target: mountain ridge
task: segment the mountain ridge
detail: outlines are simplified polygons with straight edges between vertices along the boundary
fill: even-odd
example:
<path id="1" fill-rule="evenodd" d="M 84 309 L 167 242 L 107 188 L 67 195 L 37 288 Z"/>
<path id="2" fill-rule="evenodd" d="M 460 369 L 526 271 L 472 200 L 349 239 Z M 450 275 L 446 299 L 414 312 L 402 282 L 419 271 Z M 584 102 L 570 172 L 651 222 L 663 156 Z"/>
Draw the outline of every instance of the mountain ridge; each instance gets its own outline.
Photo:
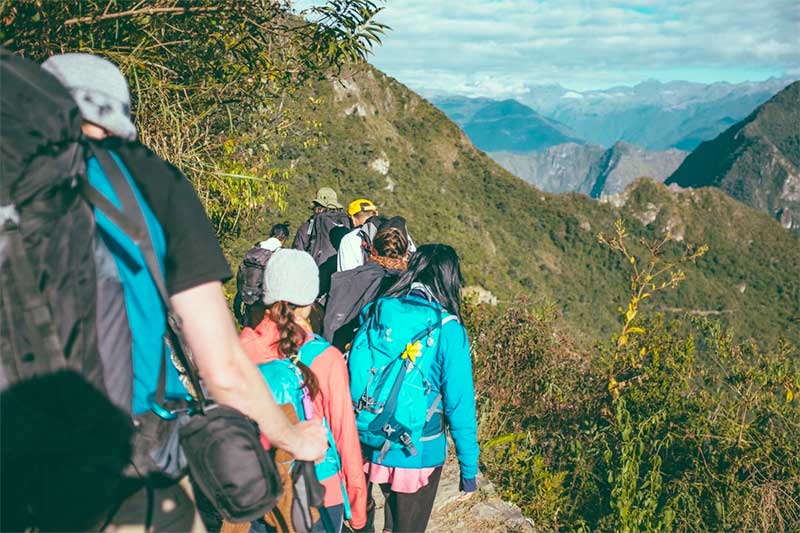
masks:
<path id="1" fill-rule="evenodd" d="M 706 189 L 678 194 L 681 208 L 674 208 L 677 197 L 662 185 L 639 181 L 627 189 L 628 201 L 620 207 L 573 193 L 554 195 L 539 190 L 508 173 L 472 144 L 459 127 L 438 109 L 389 76 L 369 66 L 344 73 L 344 81 L 323 80 L 292 102 L 299 116 L 319 122 L 323 142 L 307 146 L 298 138 L 296 147 L 286 146 L 275 163 L 294 168 L 294 177 L 286 192 L 287 212 L 265 205 L 264 222 L 288 218 L 294 228 L 311 214 L 307 207 L 317 188 L 329 185 L 339 191 L 341 201 L 365 196 L 376 202 L 384 214 L 405 216 L 416 242 L 443 242 L 454 245 L 461 256 L 468 285 L 484 287 L 505 302 L 525 295 L 539 303 L 553 302 L 578 336 L 588 340 L 608 335 L 617 328 L 616 307 L 625 301 L 629 274 L 619 257 L 597 242 L 597 232 L 613 230 L 615 219 L 624 218 L 633 238 L 656 238 L 672 227 L 685 240 L 672 240 L 667 247 L 676 253 L 687 242 L 710 245 L 712 250 L 695 265 L 688 265 L 685 289 L 664 295 L 663 304 L 667 308 L 725 309 L 724 320 L 744 336 L 773 340 L 792 333 L 791 319 L 800 314 L 800 238 L 784 231 L 771 218 L 737 202 L 718 190 Z M 261 227 L 242 232 L 236 241 L 225 245 L 234 256 L 242 253 L 264 231 Z M 709 222 L 709 217 L 728 218 L 732 212 L 740 222 L 734 226 Z M 753 258 L 770 257 L 784 266 L 778 270 Z M 749 288 L 743 293 L 736 288 L 744 282 Z"/>
<path id="2" fill-rule="evenodd" d="M 526 87 L 528 92 L 514 98 L 543 116 L 559 122 L 572 130 L 576 136 L 588 143 L 609 147 L 620 140 L 655 150 L 674 148 L 692 150 L 702 142 L 713 138 L 732 124 L 744 118 L 756 108 L 792 82 L 791 77 L 735 84 L 720 82 L 709 84 L 675 81 L 663 83 L 651 80 L 632 86 L 620 86 L 602 90 L 576 91 L 556 85 Z M 474 107 L 489 104 L 490 98 L 472 98 L 450 95 L 432 97 L 431 101 L 436 105 L 446 102 L 441 108 L 459 124 L 458 106 Z"/>
<path id="3" fill-rule="evenodd" d="M 457 110 L 458 103 L 454 106 L 454 120 L 462 129 L 476 147 L 485 151 L 494 151 L 501 149 L 518 152 L 532 151 L 567 142 L 583 142 L 575 132 L 559 122 L 543 116 L 524 104 L 512 99 L 498 100 L 479 100 L 465 109 Z"/>
<path id="4" fill-rule="evenodd" d="M 777 218 L 785 228 L 800 232 L 800 80 L 788 86 L 740 122 L 730 127 L 714 139 L 703 143 L 694 150 L 666 182 L 683 187 L 718 187 L 737 199 L 753 207 L 766 212 Z"/>

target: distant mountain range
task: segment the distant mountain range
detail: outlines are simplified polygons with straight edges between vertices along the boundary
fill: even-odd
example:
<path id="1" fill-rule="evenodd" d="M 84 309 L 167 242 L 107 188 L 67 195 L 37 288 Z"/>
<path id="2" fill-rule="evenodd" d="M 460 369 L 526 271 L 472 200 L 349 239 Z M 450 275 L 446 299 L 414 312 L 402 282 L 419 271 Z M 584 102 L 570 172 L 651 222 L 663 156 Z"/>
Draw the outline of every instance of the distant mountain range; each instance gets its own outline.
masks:
<path id="1" fill-rule="evenodd" d="M 672 148 L 661 152 L 650 151 L 624 142 L 617 142 L 607 150 L 599 146 L 587 144 L 565 143 L 548 148 L 542 151 L 529 153 L 491 152 L 490 156 L 502 166 L 519 177 L 548 192 L 580 192 L 596 198 L 620 193 L 637 178 L 645 176 L 661 182 L 671 175 L 689 153 Z"/>
<path id="2" fill-rule="evenodd" d="M 528 107 L 539 119 L 537 123 L 543 123 L 568 137 L 603 146 L 610 147 L 620 140 L 654 150 L 673 148 L 692 150 L 703 141 L 711 139 L 746 116 L 792 81 L 788 78 L 772 78 L 765 81 L 734 84 L 723 82 L 706 84 L 678 81 L 664 83 L 652 80 L 632 86 L 580 92 L 567 89 L 558 85 L 528 86 L 528 92 L 517 99 Z M 515 131 L 518 126 L 514 123 L 521 114 L 520 109 L 504 101 L 504 108 L 513 109 L 514 120 L 505 124 L 495 110 L 491 128 L 484 128 L 482 135 L 495 140 L 491 148 L 485 148 L 471 136 L 465 125 L 485 107 L 498 103 L 486 98 L 476 99 L 457 96 L 433 97 L 431 101 L 462 127 L 479 148 L 492 151 L 524 151 L 511 145 L 502 145 L 503 136 L 497 137 L 496 131 Z M 566 142 L 548 133 L 542 135 L 541 148 Z M 528 135 L 533 137 L 532 131 L 533 125 L 527 128 Z"/>
<path id="3" fill-rule="evenodd" d="M 740 336 L 762 339 L 800 338 L 795 321 L 800 308 L 800 237 L 784 230 L 768 215 L 736 201 L 717 188 L 673 192 L 660 184 L 643 179 L 630 185 L 622 194 L 603 204 L 583 194 L 548 194 L 511 175 L 474 146 L 460 128 L 427 102 L 390 77 L 368 66 L 343 74 L 344 81 L 322 80 L 290 102 L 300 119 L 317 122 L 325 141 L 306 146 L 301 135 L 284 148 L 277 163 L 296 169 L 286 188 L 287 211 L 266 210 L 262 223 L 225 241 L 236 262 L 274 219 L 288 220 L 295 226 L 308 217 L 308 201 L 320 186 L 333 186 L 344 200 L 366 196 L 379 205 L 383 215 L 404 215 L 416 242 L 447 242 L 458 250 L 467 284 L 488 290 L 503 302 L 525 294 L 534 302 L 555 302 L 565 324 L 589 340 L 608 336 L 619 328 L 617 308 L 629 299 L 629 272 L 618 256 L 597 242 L 596 233 L 613 231 L 615 219 L 624 218 L 633 244 L 641 238 L 656 239 L 668 229 L 675 240 L 668 244 L 668 254 L 679 253 L 684 243 L 709 244 L 710 252 L 695 264 L 686 265 L 687 281 L 676 290 L 659 294 L 658 305 L 670 315 L 683 312 L 716 314 Z M 610 187 L 610 174 L 602 188 Z"/>
<path id="4" fill-rule="evenodd" d="M 528 152 L 567 142 L 583 142 L 577 134 L 564 125 L 539 114 L 529 107 L 511 99 L 500 101 L 485 99 L 465 100 L 457 98 L 439 100 L 437 105 L 457 123 L 477 147 L 488 152 L 500 150 L 519 152 Z"/>
<path id="5" fill-rule="evenodd" d="M 713 140 L 702 143 L 683 163 L 667 181 L 683 187 L 696 187 L 712 186 L 719 187 L 738 200 L 770 214 L 779 220 L 784 227 L 800 232 L 800 80 L 785 88 L 742 121 L 729 128 Z"/>

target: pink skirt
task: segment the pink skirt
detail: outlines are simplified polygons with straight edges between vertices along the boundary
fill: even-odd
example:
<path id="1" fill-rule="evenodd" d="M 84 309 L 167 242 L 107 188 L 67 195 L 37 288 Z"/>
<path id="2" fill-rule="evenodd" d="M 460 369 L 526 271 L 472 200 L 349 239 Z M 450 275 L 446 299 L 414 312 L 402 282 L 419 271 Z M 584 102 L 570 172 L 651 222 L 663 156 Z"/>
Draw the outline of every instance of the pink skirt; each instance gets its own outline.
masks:
<path id="1" fill-rule="evenodd" d="M 390 484 L 391 491 L 402 493 L 415 493 L 423 487 L 427 485 L 430 476 L 436 468 L 409 468 L 389 467 L 369 462 L 364 464 L 364 471 L 368 478 L 368 482 L 376 484 Z"/>

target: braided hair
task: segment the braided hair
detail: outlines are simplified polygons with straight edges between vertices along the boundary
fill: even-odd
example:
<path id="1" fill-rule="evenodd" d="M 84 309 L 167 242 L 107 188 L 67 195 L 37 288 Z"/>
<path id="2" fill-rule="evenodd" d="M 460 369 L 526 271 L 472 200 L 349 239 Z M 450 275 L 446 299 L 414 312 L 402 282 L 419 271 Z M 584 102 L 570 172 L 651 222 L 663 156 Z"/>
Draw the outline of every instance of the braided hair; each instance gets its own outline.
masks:
<path id="1" fill-rule="evenodd" d="M 295 321 L 294 312 L 295 306 L 285 301 L 278 301 L 271 305 L 268 312 L 269 318 L 277 325 L 280 337 L 276 344 L 280 354 L 291 359 L 294 364 L 299 368 L 303 376 L 304 384 L 312 398 L 316 396 L 319 390 L 318 380 L 313 372 L 308 366 L 301 362 L 297 355 L 306 338 L 306 331 Z"/>
<path id="2" fill-rule="evenodd" d="M 377 232 L 373 240 L 373 247 L 378 256 L 393 258 L 402 258 L 406 257 L 408 249 L 408 240 L 405 234 L 398 229 L 393 227 L 384 227 Z"/>

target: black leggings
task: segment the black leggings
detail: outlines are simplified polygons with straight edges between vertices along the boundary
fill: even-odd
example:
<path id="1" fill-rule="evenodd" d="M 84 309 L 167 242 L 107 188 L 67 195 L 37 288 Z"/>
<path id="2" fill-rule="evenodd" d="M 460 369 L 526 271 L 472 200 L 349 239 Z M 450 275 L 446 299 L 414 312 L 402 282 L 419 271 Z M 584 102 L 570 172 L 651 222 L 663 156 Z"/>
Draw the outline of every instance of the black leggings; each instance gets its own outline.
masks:
<path id="1" fill-rule="evenodd" d="M 390 488 L 391 484 L 381 484 L 380 487 L 386 500 L 384 510 L 385 522 L 384 529 L 394 533 L 409 532 L 419 533 L 425 531 L 431 514 L 442 471 L 441 466 L 434 469 L 428 480 L 428 484 L 414 493 L 404 493 L 392 492 Z"/>

